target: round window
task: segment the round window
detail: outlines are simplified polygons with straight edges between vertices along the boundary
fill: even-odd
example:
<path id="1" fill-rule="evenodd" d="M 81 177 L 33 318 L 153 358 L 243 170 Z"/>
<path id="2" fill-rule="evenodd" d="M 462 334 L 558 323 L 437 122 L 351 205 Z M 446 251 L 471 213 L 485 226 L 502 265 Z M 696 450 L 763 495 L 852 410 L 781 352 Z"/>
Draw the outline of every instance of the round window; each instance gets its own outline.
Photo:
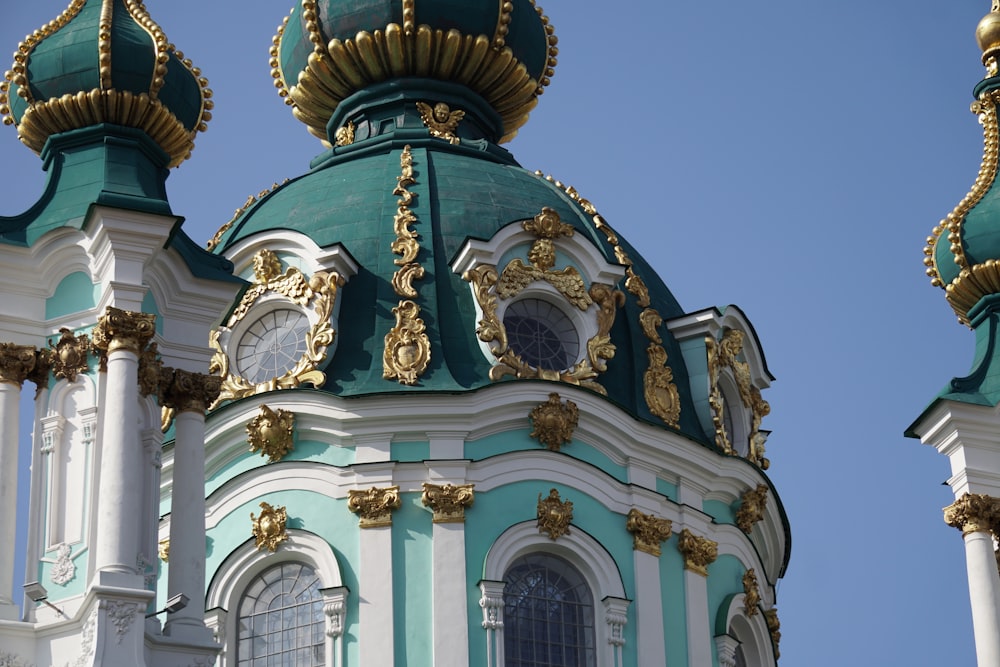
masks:
<path id="1" fill-rule="evenodd" d="M 571 320 L 561 309 L 544 300 L 529 298 L 516 301 L 506 309 L 503 318 L 509 345 L 524 361 L 536 368 L 551 370 L 564 370 L 573 365 L 578 358 L 579 350 L 579 343 L 577 331 Z"/>
<path id="2" fill-rule="evenodd" d="M 303 312 L 291 309 L 276 309 L 268 312 L 250 324 L 240 338 L 237 345 L 235 364 L 241 376 L 248 381 L 256 384 L 280 377 L 294 368 L 296 364 L 306 352 L 306 336 L 310 328 L 309 320 Z"/>

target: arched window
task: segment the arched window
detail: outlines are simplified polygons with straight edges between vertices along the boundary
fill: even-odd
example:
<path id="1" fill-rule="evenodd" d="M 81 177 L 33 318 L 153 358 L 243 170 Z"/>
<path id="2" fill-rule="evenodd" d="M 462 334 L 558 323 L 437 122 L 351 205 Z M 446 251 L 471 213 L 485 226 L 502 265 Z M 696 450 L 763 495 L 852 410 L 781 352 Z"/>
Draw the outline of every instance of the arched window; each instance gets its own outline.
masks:
<path id="1" fill-rule="evenodd" d="M 325 665 L 325 626 L 323 597 L 319 578 L 311 567 L 297 562 L 284 562 L 266 570 L 250 582 L 239 603 L 237 662 L 238 667 L 276 666 L 283 667 L 321 667 Z"/>
<path id="2" fill-rule="evenodd" d="M 593 595 L 582 574 L 562 558 L 548 553 L 536 552 L 519 557 L 508 569 L 504 578 L 504 634 L 506 667 L 591 667 L 596 666 L 594 608 Z"/>

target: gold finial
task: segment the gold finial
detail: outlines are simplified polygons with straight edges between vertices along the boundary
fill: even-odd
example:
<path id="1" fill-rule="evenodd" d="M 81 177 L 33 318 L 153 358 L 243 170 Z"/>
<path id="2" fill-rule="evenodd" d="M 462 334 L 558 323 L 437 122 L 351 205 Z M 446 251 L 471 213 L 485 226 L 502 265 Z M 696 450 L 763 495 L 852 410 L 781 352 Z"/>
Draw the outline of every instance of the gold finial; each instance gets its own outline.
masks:
<path id="1" fill-rule="evenodd" d="M 978 24 L 976 30 L 976 40 L 983 53 L 982 61 L 986 68 L 989 77 L 996 76 L 1000 67 L 998 60 L 1000 56 L 1000 0 L 992 0 L 991 10 Z"/>

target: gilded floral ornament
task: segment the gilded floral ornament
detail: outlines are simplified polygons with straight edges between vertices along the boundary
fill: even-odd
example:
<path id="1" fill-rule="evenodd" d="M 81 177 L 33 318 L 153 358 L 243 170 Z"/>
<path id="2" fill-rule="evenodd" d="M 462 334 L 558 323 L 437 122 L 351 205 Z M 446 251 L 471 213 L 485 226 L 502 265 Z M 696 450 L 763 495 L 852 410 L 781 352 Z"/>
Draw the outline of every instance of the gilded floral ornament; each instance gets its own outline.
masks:
<path id="1" fill-rule="evenodd" d="M 386 336 L 383 359 L 383 379 L 396 379 L 400 384 L 415 385 L 419 376 L 423 374 L 430 361 L 430 343 L 425 331 L 426 327 L 422 319 L 418 316 L 420 309 L 413 301 L 405 300 L 391 311 L 396 315 L 396 323 Z"/>
<path id="2" fill-rule="evenodd" d="M 348 121 L 346 124 L 338 128 L 335 133 L 335 138 L 334 145 L 338 147 L 348 146 L 354 143 L 356 127 L 353 121 Z"/>
<path id="3" fill-rule="evenodd" d="M 1000 537 L 1000 499 L 984 494 L 975 494 L 965 493 L 952 504 L 944 508 L 944 517 L 945 523 L 962 531 L 963 536 L 975 532 L 990 532 L 996 537 Z"/>
<path id="4" fill-rule="evenodd" d="M 261 405 L 260 413 L 251 420 L 246 428 L 250 445 L 250 452 L 257 453 L 267 457 L 269 463 L 274 463 L 279 461 L 293 449 L 294 429 L 295 416 L 292 412 L 281 409 L 274 411 L 266 405 Z"/>
<path id="5" fill-rule="evenodd" d="M 169 538 L 165 538 L 158 541 L 158 556 L 161 561 L 165 562 L 169 562 L 170 542 Z"/>
<path id="6" fill-rule="evenodd" d="M 647 349 L 649 365 L 643 376 L 644 396 L 650 411 L 671 426 L 678 428 L 681 409 L 679 392 L 673 380 L 672 370 L 667 363 L 667 352 L 662 346 L 651 342 Z"/>
<path id="7" fill-rule="evenodd" d="M 556 252 L 555 240 L 562 236 L 571 236 L 574 232 L 572 226 L 562 222 L 554 209 L 544 207 L 541 213 L 522 223 L 523 228 L 537 236 L 528 253 L 529 265 L 514 257 L 499 274 L 495 266 L 482 264 L 465 272 L 462 278 L 470 283 L 483 316 L 479 322 L 476 332 L 480 340 L 487 343 L 497 362 L 490 371 L 490 379 L 496 381 L 510 374 L 518 378 L 537 378 L 576 384 L 606 395 L 606 390 L 596 380 L 616 351 L 609 337 L 617 311 L 624 303 L 624 294 L 608 285 L 593 283 L 588 290 L 580 273 L 572 265 L 555 270 Z M 575 309 L 593 313 L 597 332 L 586 344 L 586 355 L 570 368 L 562 370 L 532 367 L 514 350 L 509 347 L 506 329 L 498 314 L 499 300 L 506 301 L 517 298 L 530 284 L 541 281 L 548 283 Z"/>
<path id="8" fill-rule="evenodd" d="M 458 125 L 465 115 L 465 111 L 459 110 L 451 110 L 448 104 L 440 101 L 433 106 L 423 102 L 416 102 L 422 121 L 432 136 L 446 140 L 453 145 L 459 144 L 460 140 L 455 133 Z"/>
<path id="9" fill-rule="evenodd" d="M 684 557 L 686 569 L 704 576 L 708 575 L 707 566 L 716 560 L 718 553 L 718 547 L 717 543 L 705 537 L 695 535 L 686 527 L 681 533 L 678 540 L 678 548 Z"/>
<path id="10" fill-rule="evenodd" d="M 579 409 L 573 401 L 562 402 L 558 393 L 553 392 L 549 394 L 548 400 L 533 408 L 530 414 L 533 429 L 529 436 L 535 438 L 542 444 L 552 451 L 559 451 L 562 445 L 570 443 L 575 429 L 578 425 L 579 415 Z"/>
<path id="11" fill-rule="evenodd" d="M 222 385 L 219 401 L 234 399 L 271 391 L 298 387 L 303 384 L 322 385 L 325 381 L 325 375 L 318 367 L 326 360 L 327 349 L 332 343 L 336 334 L 331 324 L 331 318 L 338 291 L 345 281 L 337 272 L 317 272 L 308 279 L 298 268 L 290 267 L 282 274 L 280 261 L 273 251 L 262 249 L 253 258 L 254 280 L 225 326 L 213 331 L 210 337 L 210 346 L 215 350 L 210 366 L 210 373 L 222 377 Z M 236 343 L 232 338 L 235 328 L 264 296 L 281 298 L 291 305 L 310 309 L 309 327 L 304 336 L 304 351 L 299 359 L 281 375 L 261 382 L 253 382 L 239 375 L 234 362 Z"/>
<path id="12" fill-rule="evenodd" d="M 108 306 L 92 333 L 92 346 L 106 355 L 116 350 L 121 349 L 129 351 L 138 356 L 152 338 L 155 332 L 155 314 L 124 310 Z"/>
<path id="13" fill-rule="evenodd" d="M 204 413 L 218 398 L 221 392 L 222 379 L 218 377 L 184 370 L 166 367 L 161 370 L 159 393 L 162 405 L 175 413 L 189 411 Z"/>
<path id="14" fill-rule="evenodd" d="M 433 523 L 465 523 L 465 509 L 471 506 L 474 501 L 474 484 L 456 485 L 450 484 L 438 485 L 424 482 L 421 500 L 424 506 L 430 507 L 433 512 Z"/>
<path id="15" fill-rule="evenodd" d="M 563 502 L 556 488 L 551 489 L 547 498 L 543 499 L 542 494 L 538 494 L 537 515 L 537 524 L 539 531 L 547 534 L 553 541 L 564 535 L 569 534 L 569 529 L 573 516 L 573 503 L 567 500 Z"/>
<path id="16" fill-rule="evenodd" d="M 221 241 L 223 236 L 242 215 L 254 204 L 261 200 L 282 185 L 289 182 L 290 179 L 286 178 L 280 183 L 274 182 L 270 188 L 265 189 L 254 195 L 250 195 L 241 207 L 237 208 L 230 220 L 223 224 L 206 244 L 206 249 L 210 251 L 214 251 Z"/>
<path id="17" fill-rule="evenodd" d="M 424 278 L 424 269 L 416 260 L 419 254 L 418 234 L 410 227 L 418 221 L 411 208 L 416 196 L 408 187 L 416 184 L 413 167 L 413 159 L 410 145 L 405 145 L 400 156 L 401 175 L 397 177 L 397 184 L 393 191 L 393 195 L 399 197 L 397 201 L 397 211 L 394 217 L 394 232 L 396 237 L 391 246 L 392 252 L 401 256 L 393 261 L 399 267 L 393 276 L 392 283 L 395 292 L 401 297 L 414 298 L 418 295 L 411 282 Z"/>
<path id="18" fill-rule="evenodd" d="M 778 617 L 776 608 L 772 608 L 764 611 L 764 615 L 767 627 L 770 634 L 774 650 L 775 659 L 780 658 L 779 644 L 781 639 L 780 626 L 780 621 Z"/>
<path id="19" fill-rule="evenodd" d="M 736 453 L 725 425 L 725 400 L 719 382 L 722 370 L 728 368 L 731 372 L 737 386 L 740 398 L 745 408 L 751 411 L 751 429 L 748 437 L 746 458 L 764 470 L 768 469 L 770 462 L 764 455 L 764 434 L 759 430 L 762 418 L 770 413 L 770 406 L 762 397 L 758 388 L 752 384 L 750 373 L 749 364 L 739 359 L 743 348 L 743 332 L 727 328 L 718 342 L 711 336 L 705 338 L 709 375 L 709 404 L 712 410 L 717 446 L 729 455 Z"/>
<path id="20" fill-rule="evenodd" d="M 760 484 L 754 489 L 749 490 L 744 493 L 741 498 L 741 503 L 735 518 L 737 526 L 745 533 L 749 535 L 752 531 L 753 525 L 760 521 L 764 518 L 764 510 L 766 505 L 768 489 L 768 485 Z"/>
<path id="21" fill-rule="evenodd" d="M 50 342 L 50 348 L 53 352 L 52 361 L 52 371 L 57 379 L 65 379 L 71 383 L 75 382 L 78 374 L 90 372 L 89 353 L 91 345 L 89 337 L 85 334 L 76 335 L 69 328 L 63 327 L 59 329 L 60 337 L 54 345 Z"/>
<path id="22" fill-rule="evenodd" d="M 161 373 L 163 369 L 163 362 L 159 356 L 157 342 L 152 342 L 139 354 L 138 371 L 138 379 L 139 391 L 142 396 L 160 395 Z"/>
<path id="23" fill-rule="evenodd" d="M 275 552 L 280 544 L 288 539 L 286 527 L 287 519 L 287 512 L 284 506 L 275 508 L 266 502 L 261 502 L 260 507 L 262 511 L 258 518 L 251 512 L 252 531 L 256 541 L 256 547 L 258 551 L 265 548 L 271 552 Z"/>
<path id="24" fill-rule="evenodd" d="M 10 343 L 0 343 L 0 382 L 22 386 L 24 381 L 35 367 L 36 361 L 36 351 L 33 346 L 21 345 Z"/>
<path id="25" fill-rule="evenodd" d="M 348 507 L 350 511 L 359 515 L 359 527 L 364 528 L 372 528 L 392 525 L 392 511 L 401 507 L 401 499 L 398 486 L 382 487 L 375 487 L 359 490 L 349 490 Z"/>
<path id="26" fill-rule="evenodd" d="M 636 508 L 632 508 L 627 515 L 626 528 L 633 536 L 633 549 L 658 557 L 661 555 L 661 543 L 671 537 L 672 524 L 670 520 L 643 513 Z"/>
<path id="27" fill-rule="evenodd" d="M 760 602 L 760 597 L 758 583 L 755 571 L 752 567 L 744 573 L 742 580 L 744 591 L 744 610 L 748 618 L 751 618 L 758 613 L 758 606 Z"/>

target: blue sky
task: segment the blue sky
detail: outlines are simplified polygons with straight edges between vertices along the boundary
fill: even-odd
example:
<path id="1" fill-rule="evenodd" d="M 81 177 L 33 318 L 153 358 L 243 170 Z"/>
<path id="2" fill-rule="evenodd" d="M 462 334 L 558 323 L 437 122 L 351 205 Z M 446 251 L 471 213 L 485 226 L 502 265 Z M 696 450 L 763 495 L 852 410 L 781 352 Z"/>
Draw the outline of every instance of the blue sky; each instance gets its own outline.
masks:
<path id="1" fill-rule="evenodd" d="M 782 626 L 782 666 L 974 665 L 974 651 L 961 535 L 942 521 L 941 508 L 952 500 L 947 459 L 902 435 L 903 431 L 949 378 L 966 374 L 972 361 L 973 339 L 923 273 L 922 248 L 931 228 L 964 196 L 976 177 L 982 152 L 982 130 L 968 109 L 972 88 L 984 74 L 972 33 L 989 0 L 843 0 L 839 4 L 782 0 L 764 2 L 540 0 L 559 35 L 560 60 L 552 83 L 511 148 L 524 167 L 543 171 L 577 188 L 652 263 L 687 311 L 737 303 L 754 322 L 776 381 L 764 397 L 771 402 L 770 470 L 793 526 L 791 562 L 776 599 Z M 320 147 L 274 93 L 267 63 L 270 40 L 291 3 L 175 0 L 147 0 L 147 7 L 170 39 L 203 69 L 216 95 L 215 116 L 190 159 L 167 181 L 172 204 L 192 238 L 205 242 L 249 195 L 304 171 Z M 0 128 L 0 214 L 19 214 L 42 192 L 40 161 L 18 142 L 12 128 Z M 24 35 L 60 13 L 66 0 L 7 1 L 0 23 L 0 45 L 10 54 Z"/>

